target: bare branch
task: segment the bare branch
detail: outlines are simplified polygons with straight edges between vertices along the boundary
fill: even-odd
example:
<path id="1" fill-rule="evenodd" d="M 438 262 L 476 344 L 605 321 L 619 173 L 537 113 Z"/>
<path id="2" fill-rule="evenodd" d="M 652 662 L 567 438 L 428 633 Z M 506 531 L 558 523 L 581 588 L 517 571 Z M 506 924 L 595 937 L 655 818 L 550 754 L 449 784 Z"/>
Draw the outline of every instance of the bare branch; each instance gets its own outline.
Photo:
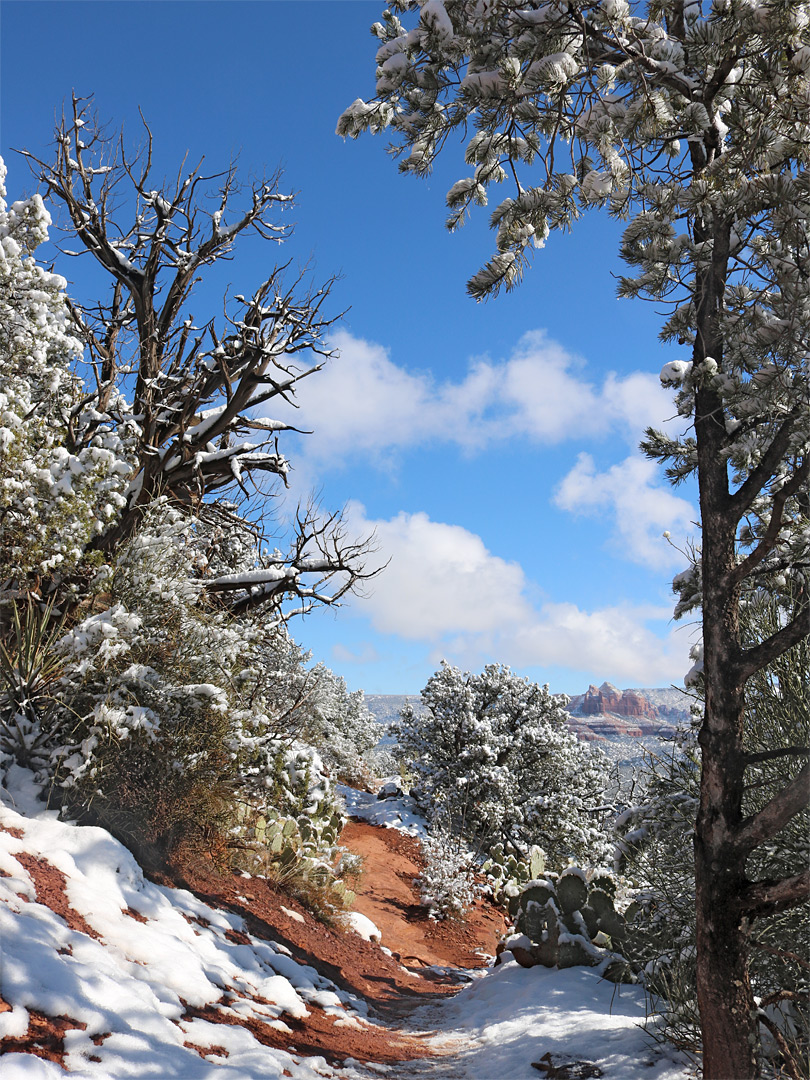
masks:
<path id="1" fill-rule="evenodd" d="M 797 875 L 776 881 L 760 881 L 751 884 L 744 889 L 740 897 L 741 909 L 750 915 L 761 916 L 787 910 L 806 902 L 810 896 L 810 869 L 806 869 Z"/>

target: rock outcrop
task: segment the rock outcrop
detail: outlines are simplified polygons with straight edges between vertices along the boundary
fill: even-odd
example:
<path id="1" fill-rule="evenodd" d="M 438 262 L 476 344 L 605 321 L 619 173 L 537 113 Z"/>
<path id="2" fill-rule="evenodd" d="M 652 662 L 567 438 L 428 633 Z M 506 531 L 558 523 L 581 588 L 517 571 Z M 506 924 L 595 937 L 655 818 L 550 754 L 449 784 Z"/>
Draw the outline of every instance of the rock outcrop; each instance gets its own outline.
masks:
<path id="1" fill-rule="evenodd" d="M 643 717 L 654 720 L 656 715 L 654 710 L 645 699 L 632 690 L 622 691 L 607 681 L 598 688 L 591 684 L 583 698 L 579 710 L 582 715 L 598 715 L 608 713 L 629 717 Z"/>
<path id="2" fill-rule="evenodd" d="M 619 689 L 608 681 L 600 686 L 590 685 L 585 693 L 573 697 L 566 708 L 570 715 L 569 726 L 579 737 L 588 741 L 598 741 L 617 736 L 637 738 L 642 736 L 660 734 L 688 717 L 687 701 L 675 690 L 660 690 Z"/>

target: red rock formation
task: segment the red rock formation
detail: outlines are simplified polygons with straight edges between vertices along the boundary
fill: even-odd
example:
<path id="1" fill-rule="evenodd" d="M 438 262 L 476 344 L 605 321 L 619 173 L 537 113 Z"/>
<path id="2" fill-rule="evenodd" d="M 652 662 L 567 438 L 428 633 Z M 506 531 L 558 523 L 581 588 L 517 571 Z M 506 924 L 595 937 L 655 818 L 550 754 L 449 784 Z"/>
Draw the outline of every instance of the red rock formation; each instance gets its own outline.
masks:
<path id="1" fill-rule="evenodd" d="M 582 715 L 602 715 L 608 713 L 619 716 L 636 717 L 643 717 L 654 722 L 656 718 L 655 711 L 646 700 L 639 695 L 631 691 L 623 692 L 606 681 L 599 689 L 593 685 L 589 686 L 579 708 Z"/>

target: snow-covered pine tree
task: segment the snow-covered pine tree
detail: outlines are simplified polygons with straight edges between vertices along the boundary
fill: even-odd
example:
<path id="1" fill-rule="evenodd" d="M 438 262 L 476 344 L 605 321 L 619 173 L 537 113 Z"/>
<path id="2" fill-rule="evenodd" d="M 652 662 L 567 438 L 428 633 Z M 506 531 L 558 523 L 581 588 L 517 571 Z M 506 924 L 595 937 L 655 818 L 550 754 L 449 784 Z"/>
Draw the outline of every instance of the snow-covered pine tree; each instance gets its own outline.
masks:
<path id="1" fill-rule="evenodd" d="M 370 781 L 373 768 L 369 755 L 381 738 L 382 730 L 379 723 L 366 705 L 363 690 L 349 691 L 344 679 L 336 675 L 323 664 L 317 664 L 310 673 L 314 684 L 314 691 L 308 705 L 302 731 L 304 737 L 319 747 L 325 764 L 333 776 L 346 783 L 361 786 Z"/>
<path id="2" fill-rule="evenodd" d="M 441 823 L 449 822 L 455 831 L 479 851 L 498 843 L 523 859 L 535 843 L 545 850 L 549 867 L 572 858 L 598 866 L 610 860 L 612 850 L 598 813 L 607 777 L 606 762 L 599 752 L 578 740 L 567 727 L 563 701 L 502 665 L 487 665 L 480 674 L 465 672 L 445 662 L 422 690 L 423 710 L 407 704 L 395 729 L 403 761 L 415 777 L 419 795 Z"/>
<path id="3" fill-rule="evenodd" d="M 467 287 L 477 300 L 518 284 L 533 247 L 542 247 L 550 229 L 568 229 L 585 210 L 600 206 L 627 222 L 620 253 L 637 274 L 620 280 L 620 295 L 645 296 L 670 306 L 661 337 L 685 345 L 686 356 L 662 369 L 663 382 L 679 388 L 678 409 L 693 430 L 674 440 L 650 430 L 644 449 L 667 466 L 673 483 L 695 474 L 700 495 L 701 539 L 695 564 L 677 578 L 678 614 L 701 607 L 705 710 L 700 736 L 702 778 L 696 837 L 697 982 L 706 1080 L 732 1075 L 747 1080 L 759 1075 L 756 1007 L 747 968 L 751 920 L 801 903 L 810 890 L 810 869 L 799 867 L 779 879 L 749 877 L 750 855 L 773 840 L 807 802 L 810 772 L 804 747 L 781 757 L 783 784 L 753 816 L 743 806 L 750 760 L 744 742 L 746 682 L 810 631 L 807 585 L 810 539 L 808 512 L 810 241 L 810 4 L 801 0 L 660 0 L 631 4 L 623 0 L 446 0 L 395 0 L 373 29 L 378 39 L 376 96 L 353 102 L 337 122 L 339 135 L 390 129 L 402 171 L 424 174 L 456 134 L 468 137 L 464 156 L 471 170 L 448 191 L 449 228 L 460 226 L 473 205 L 486 205 L 492 187 L 508 181 L 513 190 L 491 212 L 498 251 Z M 799 598 L 787 622 L 757 642 L 743 641 L 739 623 L 740 596 L 755 584 Z"/>

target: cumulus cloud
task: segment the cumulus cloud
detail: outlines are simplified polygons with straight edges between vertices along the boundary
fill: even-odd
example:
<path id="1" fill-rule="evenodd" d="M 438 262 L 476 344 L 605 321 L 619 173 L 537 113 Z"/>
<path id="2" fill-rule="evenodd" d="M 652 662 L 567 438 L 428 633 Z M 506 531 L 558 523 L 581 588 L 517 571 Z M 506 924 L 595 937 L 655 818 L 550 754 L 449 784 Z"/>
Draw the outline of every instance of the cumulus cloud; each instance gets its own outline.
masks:
<path id="1" fill-rule="evenodd" d="M 467 668 L 502 659 L 517 667 L 555 666 L 603 672 L 605 677 L 631 685 L 657 685 L 680 681 L 687 667 L 688 636 L 669 627 L 663 637 L 650 626 L 667 622 L 672 609 L 646 605 L 624 605 L 586 611 L 571 603 L 532 603 L 528 596 L 530 584 L 521 566 L 489 552 L 480 537 L 460 526 L 432 521 L 425 513 L 399 514 L 389 520 L 369 520 L 361 504 L 349 505 L 349 521 L 357 532 L 375 530 L 382 554 L 391 561 L 355 612 L 369 618 L 376 631 L 425 642 L 435 663 L 442 656 Z"/>
<path id="2" fill-rule="evenodd" d="M 656 463 L 638 456 L 631 456 L 602 472 L 597 471 L 593 458 L 588 453 L 580 453 L 576 463 L 559 485 L 554 497 L 555 504 L 566 511 L 604 518 L 606 510 L 612 515 L 614 542 L 619 544 L 624 555 L 637 563 L 655 568 L 669 568 L 683 563 L 683 556 L 661 536 L 665 530 L 672 535 L 674 544 L 682 548 L 688 536 L 694 533 L 695 510 L 690 503 L 659 484 L 660 473 Z"/>
<path id="3" fill-rule="evenodd" d="M 548 445 L 571 439 L 598 438 L 617 433 L 634 443 L 648 424 L 660 425 L 672 414 L 671 395 L 662 389 L 656 374 L 639 372 L 624 375 L 608 372 L 600 383 L 588 380 L 585 363 L 539 330 L 523 336 L 509 358 L 495 362 L 481 357 L 470 361 L 466 374 L 458 380 L 436 380 L 431 373 L 405 369 L 392 360 L 387 348 L 338 330 L 331 341 L 340 353 L 323 371 L 299 384 L 295 422 L 314 433 L 306 440 L 305 454 L 320 466 L 339 465 L 356 455 L 385 454 L 427 442 L 456 444 L 467 451 L 520 435 L 532 442 Z"/>
<path id="4" fill-rule="evenodd" d="M 361 535 L 374 531 L 381 556 L 390 561 L 385 570 L 373 580 L 371 596 L 363 601 L 363 608 L 370 611 L 376 629 L 410 639 L 434 641 L 446 634 L 460 630 L 473 635 L 487 634 L 493 627 L 526 620 L 530 608 L 523 595 L 525 576 L 519 564 L 507 561 L 489 552 L 480 537 L 460 526 L 432 521 L 425 513 L 400 513 L 389 520 L 368 521 L 363 506 L 352 502 L 346 510 L 352 532 Z"/>
<path id="5" fill-rule="evenodd" d="M 571 603 L 547 603 L 541 608 L 536 619 L 529 625 L 518 628 L 514 636 L 514 663 L 521 665 L 556 665 L 595 671 L 610 671 L 612 680 L 625 684 L 653 686 L 672 683 L 680 684 L 688 666 L 689 639 L 683 628 L 670 629 L 663 639 L 649 628 L 649 622 L 665 622 L 671 616 L 671 608 L 642 605 L 621 605 L 586 611 Z"/>

